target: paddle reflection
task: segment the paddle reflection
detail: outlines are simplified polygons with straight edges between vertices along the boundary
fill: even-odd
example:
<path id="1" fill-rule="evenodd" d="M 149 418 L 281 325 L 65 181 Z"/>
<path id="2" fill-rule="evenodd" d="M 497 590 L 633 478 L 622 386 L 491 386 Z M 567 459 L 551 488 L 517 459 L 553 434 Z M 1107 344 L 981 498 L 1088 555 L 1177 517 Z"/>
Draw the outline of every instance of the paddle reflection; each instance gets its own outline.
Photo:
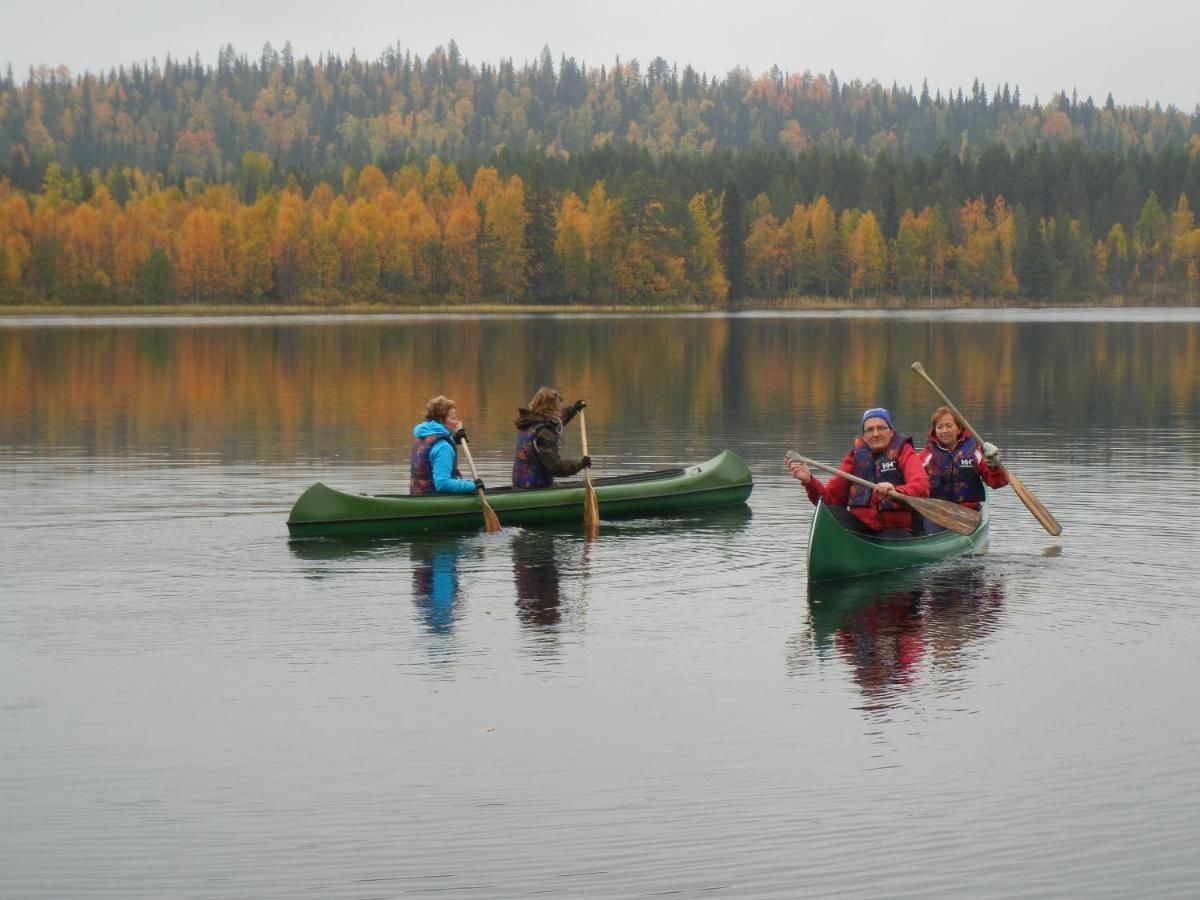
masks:
<path id="1" fill-rule="evenodd" d="M 835 659 L 847 664 L 870 709 L 891 708 L 908 689 L 955 680 L 970 661 L 969 647 L 996 629 L 1002 617 L 1004 594 L 1002 581 L 988 576 L 984 563 L 974 561 L 909 572 L 809 587 L 810 633 L 809 642 L 818 660 Z M 804 668 L 805 652 L 793 652 L 792 673 Z"/>

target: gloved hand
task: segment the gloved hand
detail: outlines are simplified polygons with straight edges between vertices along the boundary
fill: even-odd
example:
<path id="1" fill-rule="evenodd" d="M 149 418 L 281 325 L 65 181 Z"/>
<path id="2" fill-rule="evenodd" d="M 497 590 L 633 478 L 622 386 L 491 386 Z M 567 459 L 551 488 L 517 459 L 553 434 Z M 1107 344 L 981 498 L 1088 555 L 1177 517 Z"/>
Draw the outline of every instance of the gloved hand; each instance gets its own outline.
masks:
<path id="1" fill-rule="evenodd" d="M 485 486 L 483 480 L 478 478 L 474 480 L 475 490 L 484 490 Z"/>
<path id="2" fill-rule="evenodd" d="M 580 399 L 575 401 L 572 405 L 573 410 L 577 413 L 581 410 L 585 408 L 587 404 L 586 400 Z"/>
<path id="3" fill-rule="evenodd" d="M 997 446 L 989 442 L 984 442 L 982 448 L 986 461 L 991 465 L 998 465 L 1000 462 L 1000 451 Z"/>
<path id="4" fill-rule="evenodd" d="M 581 463 L 584 468 L 590 468 L 592 463 L 590 456 L 584 455 L 581 459 Z"/>
<path id="5" fill-rule="evenodd" d="M 461 443 L 467 439 L 467 433 L 465 427 L 464 428 L 460 428 L 453 434 L 453 440 L 456 445 Z"/>

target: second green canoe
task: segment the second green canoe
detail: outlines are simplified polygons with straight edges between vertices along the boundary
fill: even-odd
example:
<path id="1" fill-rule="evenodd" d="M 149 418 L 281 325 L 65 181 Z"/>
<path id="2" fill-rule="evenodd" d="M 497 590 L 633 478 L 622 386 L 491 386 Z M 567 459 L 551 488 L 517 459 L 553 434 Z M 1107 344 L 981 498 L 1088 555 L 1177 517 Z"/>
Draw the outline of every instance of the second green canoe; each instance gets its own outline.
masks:
<path id="1" fill-rule="evenodd" d="M 989 521 L 988 504 L 984 504 L 981 523 L 974 533 L 965 536 L 949 531 L 911 537 L 885 538 L 870 534 L 847 510 L 834 511 L 823 503 L 817 505 L 810 531 L 808 549 L 808 581 L 812 583 L 854 577 L 919 565 L 968 553 L 980 545 L 986 538 Z"/>
<path id="2" fill-rule="evenodd" d="M 294 504 L 287 523 L 291 537 L 377 537 L 441 531 L 470 530 L 483 527 L 482 508 L 477 494 L 453 494 L 428 496 L 351 494 L 316 483 L 306 490 Z M 593 479 L 602 519 L 665 514 L 746 502 L 754 486 L 750 470 L 739 456 L 727 450 L 699 465 L 634 475 Z M 496 489 L 485 492 L 502 525 L 525 525 L 582 520 L 584 490 L 581 481 L 533 490 Z"/>

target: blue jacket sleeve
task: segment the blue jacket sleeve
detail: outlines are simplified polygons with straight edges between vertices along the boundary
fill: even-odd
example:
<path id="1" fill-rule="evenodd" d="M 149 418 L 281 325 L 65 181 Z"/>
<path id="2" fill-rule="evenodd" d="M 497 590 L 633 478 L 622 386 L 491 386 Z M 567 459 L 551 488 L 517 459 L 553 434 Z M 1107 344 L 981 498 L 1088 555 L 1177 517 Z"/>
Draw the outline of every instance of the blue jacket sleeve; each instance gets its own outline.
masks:
<path id="1" fill-rule="evenodd" d="M 437 441 L 429 454 L 433 472 L 434 489 L 440 493 L 473 493 L 476 489 L 473 480 L 455 479 L 452 474 L 456 453 L 453 447 L 445 441 Z"/>

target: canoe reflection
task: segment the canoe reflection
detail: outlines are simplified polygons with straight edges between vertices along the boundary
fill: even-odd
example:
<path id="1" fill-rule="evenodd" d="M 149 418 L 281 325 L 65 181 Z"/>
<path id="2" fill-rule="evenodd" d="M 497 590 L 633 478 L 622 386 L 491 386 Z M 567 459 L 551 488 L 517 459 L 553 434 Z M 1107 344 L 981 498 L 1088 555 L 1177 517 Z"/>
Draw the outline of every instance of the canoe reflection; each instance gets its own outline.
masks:
<path id="1" fill-rule="evenodd" d="M 809 603 L 812 644 L 818 658 L 837 658 L 850 666 L 853 676 L 866 698 L 886 704 L 886 697 L 909 688 L 925 677 L 935 680 L 968 664 L 968 647 L 996 629 L 1002 617 L 1004 590 L 1001 580 L 988 576 L 985 563 L 974 561 L 959 564 L 838 583 L 810 586 Z"/>

